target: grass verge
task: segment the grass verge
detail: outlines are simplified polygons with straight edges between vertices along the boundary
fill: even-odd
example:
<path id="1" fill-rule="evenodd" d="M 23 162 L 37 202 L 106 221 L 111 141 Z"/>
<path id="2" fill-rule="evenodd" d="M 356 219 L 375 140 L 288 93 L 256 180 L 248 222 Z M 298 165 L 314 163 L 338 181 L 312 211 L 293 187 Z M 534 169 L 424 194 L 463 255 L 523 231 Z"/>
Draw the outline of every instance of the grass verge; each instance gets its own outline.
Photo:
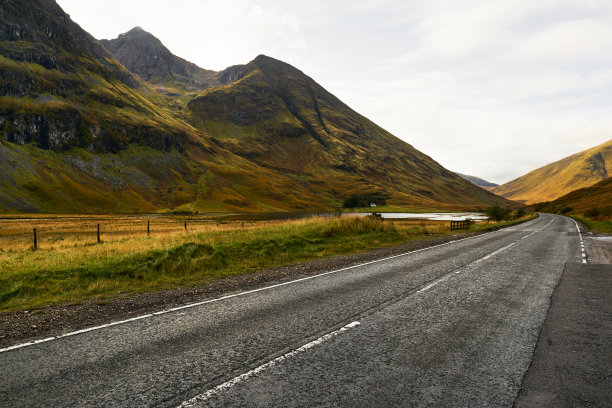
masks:
<path id="1" fill-rule="evenodd" d="M 449 234 L 448 222 L 414 221 L 383 221 L 375 217 L 345 217 L 329 219 L 318 218 L 288 221 L 271 225 L 261 224 L 247 228 L 211 229 L 195 233 L 176 233 L 145 237 L 120 237 L 113 241 L 96 244 L 63 238 L 36 251 L 24 250 L 0 250 L 0 312 L 40 308 L 46 304 L 64 302 L 79 302 L 86 299 L 110 297 L 120 293 L 131 293 L 197 285 L 228 276 L 252 272 L 261 269 L 291 264 L 343 254 L 362 252 L 371 249 L 401 244 L 408 241 Z M 472 227 L 472 231 L 498 227 L 516 222 L 507 221 L 499 223 L 479 223 Z"/>
<path id="2" fill-rule="evenodd" d="M 574 216 L 570 216 L 578 221 L 582 223 L 591 231 L 597 233 L 612 234 L 612 220 L 608 219 L 598 220 L 594 220 L 584 217 Z"/>

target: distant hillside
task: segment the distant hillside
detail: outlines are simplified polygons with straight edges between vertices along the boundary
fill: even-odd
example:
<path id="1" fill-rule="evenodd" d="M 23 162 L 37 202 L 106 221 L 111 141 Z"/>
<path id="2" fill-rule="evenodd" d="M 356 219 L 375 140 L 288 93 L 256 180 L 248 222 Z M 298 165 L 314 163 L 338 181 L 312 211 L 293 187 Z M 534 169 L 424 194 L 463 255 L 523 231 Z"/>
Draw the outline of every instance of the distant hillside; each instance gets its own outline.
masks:
<path id="1" fill-rule="evenodd" d="M 607 178 L 612 171 L 612 139 L 602 144 L 537 169 L 519 178 L 495 188 L 493 192 L 511 200 L 528 203 L 529 204 L 553 200 L 570 192 L 577 189 L 587 187 Z"/>
<path id="2" fill-rule="evenodd" d="M 459 176 L 469 181 L 478 186 L 486 189 L 489 190 L 493 188 L 498 186 L 498 184 L 492 183 L 478 177 L 463 174 L 456 172 Z"/>
<path id="3" fill-rule="evenodd" d="M 540 211 L 558 213 L 571 213 L 582 214 L 595 210 L 600 214 L 609 216 L 612 215 L 612 177 L 599 182 L 592 186 L 573 191 L 551 202 L 538 206 Z"/>

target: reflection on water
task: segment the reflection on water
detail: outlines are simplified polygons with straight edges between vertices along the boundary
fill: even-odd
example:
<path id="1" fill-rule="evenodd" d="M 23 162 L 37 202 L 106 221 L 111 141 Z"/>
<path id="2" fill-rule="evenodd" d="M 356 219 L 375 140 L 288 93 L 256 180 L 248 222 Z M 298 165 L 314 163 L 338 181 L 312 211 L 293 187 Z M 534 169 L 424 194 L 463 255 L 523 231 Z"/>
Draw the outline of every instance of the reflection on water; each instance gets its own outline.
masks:
<path id="1" fill-rule="evenodd" d="M 461 221 L 469 219 L 474 220 L 486 220 L 487 216 L 483 213 L 469 212 L 464 212 L 460 213 L 379 213 L 383 219 L 413 219 L 424 220 L 447 221 Z M 364 216 L 369 215 L 369 213 L 358 213 Z"/>
<path id="2" fill-rule="evenodd" d="M 487 216 L 483 213 L 471 212 L 462 212 L 460 213 L 379 213 L 383 219 L 403 219 L 424 220 L 447 221 L 462 221 L 467 219 L 476 220 L 486 220 Z M 317 216 L 322 217 L 333 217 L 338 215 L 331 212 L 309 213 L 288 213 L 266 213 L 244 214 L 236 214 L 219 217 L 220 219 L 225 220 L 264 221 L 267 220 L 283 220 L 308 218 Z M 342 213 L 342 217 L 353 216 L 367 216 L 372 213 Z"/>

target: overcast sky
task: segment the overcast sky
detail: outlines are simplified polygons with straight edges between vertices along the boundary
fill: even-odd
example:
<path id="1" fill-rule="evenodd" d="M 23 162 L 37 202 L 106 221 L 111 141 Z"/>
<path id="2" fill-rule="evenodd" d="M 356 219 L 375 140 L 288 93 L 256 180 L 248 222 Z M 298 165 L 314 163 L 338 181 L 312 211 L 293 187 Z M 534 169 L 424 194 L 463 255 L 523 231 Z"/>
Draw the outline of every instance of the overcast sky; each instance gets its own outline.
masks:
<path id="1" fill-rule="evenodd" d="M 249 62 L 261 53 L 295 65 L 354 109 L 452 170 L 481 177 L 493 182 L 504 183 L 540 166 L 612 139 L 612 0 L 425 0 L 417 1 L 353 0 L 349 1 L 193 0 L 57 0 L 72 19 L 97 38 L 113 38 L 137 25 L 155 35 L 174 53 L 205 68 L 219 70 L 231 65 Z"/>

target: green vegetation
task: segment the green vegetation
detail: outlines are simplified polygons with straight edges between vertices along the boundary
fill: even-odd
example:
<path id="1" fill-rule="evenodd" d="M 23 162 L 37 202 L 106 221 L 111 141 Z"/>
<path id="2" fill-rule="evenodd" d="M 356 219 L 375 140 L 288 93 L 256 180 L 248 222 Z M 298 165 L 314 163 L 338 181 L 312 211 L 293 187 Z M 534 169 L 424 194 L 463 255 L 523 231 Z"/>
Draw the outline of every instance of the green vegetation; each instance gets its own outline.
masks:
<path id="1" fill-rule="evenodd" d="M 579 189 L 571 192 L 553 201 L 549 202 L 538 203 L 533 206 L 535 211 L 539 211 L 569 215 L 585 224 L 591 230 L 601 233 L 612 233 L 611 222 L 612 224 L 612 196 L 612 178 L 608 178 L 590 187 Z"/>
<path id="2" fill-rule="evenodd" d="M 142 220 L 132 219 L 140 225 L 141 233 L 135 237 L 122 233 L 115 238 L 106 231 L 101 245 L 95 245 L 95 224 L 77 226 L 74 221 L 61 221 L 73 235 L 44 236 L 37 252 L 4 244 L 0 254 L 0 311 L 20 310 L 40 307 L 49 303 L 81 301 L 85 299 L 102 298 L 122 293 L 149 291 L 202 284 L 212 280 L 265 268 L 290 264 L 342 254 L 361 252 L 374 248 L 395 245 L 411 240 L 450 233 L 447 222 L 408 221 L 384 221 L 374 217 L 342 217 L 327 219 L 314 218 L 306 220 L 248 224 L 246 228 L 210 224 L 198 233 L 184 233 L 182 223 L 174 222 L 175 233 L 169 230 L 146 237 Z M 507 221 L 502 223 L 477 223 L 471 230 L 484 230 L 512 223 Z"/>
<path id="3" fill-rule="evenodd" d="M 491 220 L 496 221 L 519 219 L 525 216 L 526 212 L 523 208 L 518 208 L 513 210 L 508 208 L 504 208 L 497 206 L 492 206 L 486 210 L 486 214 Z"/>
<path id="4" fill-rule="evenodd" d="M 605 219 L 595 220 L 584 217 L 576 216 L 571 217 L 584 224 L 589 230 L 597 233 L 612 234 L 612 219 Z"/>

